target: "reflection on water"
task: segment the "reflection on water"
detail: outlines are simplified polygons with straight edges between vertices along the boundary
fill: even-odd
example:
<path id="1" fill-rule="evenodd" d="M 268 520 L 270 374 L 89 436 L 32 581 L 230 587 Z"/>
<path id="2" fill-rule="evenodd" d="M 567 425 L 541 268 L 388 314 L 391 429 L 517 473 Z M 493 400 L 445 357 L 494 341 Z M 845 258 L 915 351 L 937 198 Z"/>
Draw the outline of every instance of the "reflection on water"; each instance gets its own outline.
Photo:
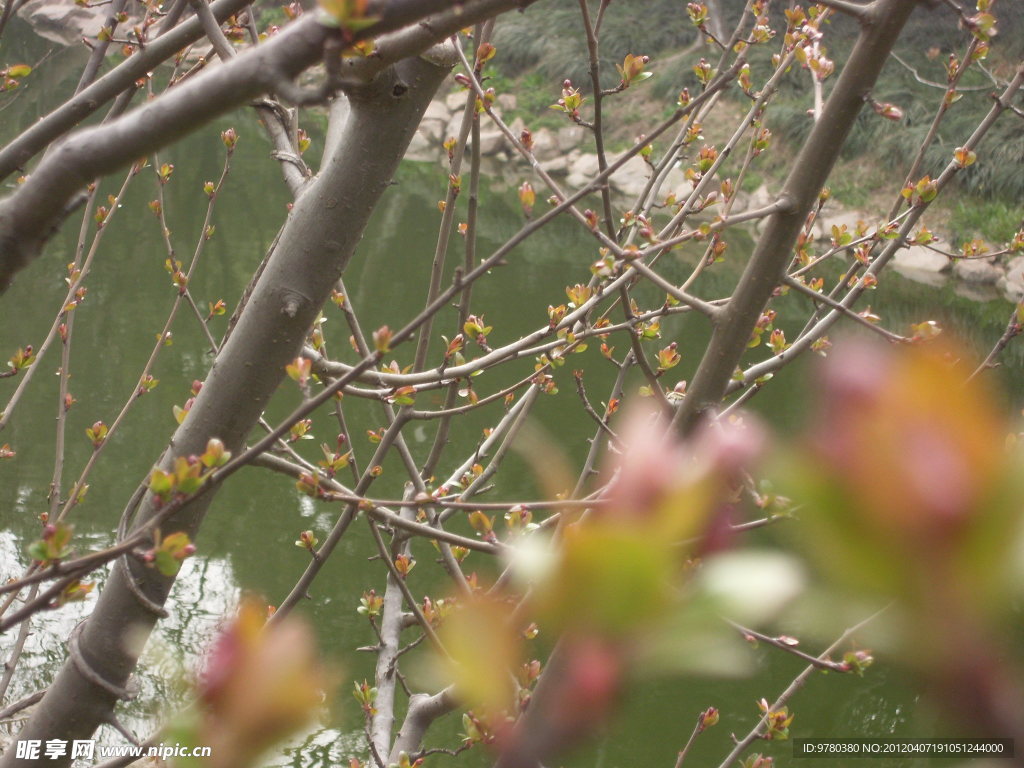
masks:
<path id="1" fill-rule="evenodd" d="M 243 589 L 259 592 L 273 602 L 282 599 L 305 566 L 305 553 L 292 545 L 299 531 L 310 528 L 322 538 L 339 512 L 296 493 L 290 481 L 247 468 L 220 492 L 198 541 L 199 555 L 186 563 L 139 672 L 139 698 L 125 707 L 124 723 L 141 735 L 186 700 L 186 680 L 196 673 L 202 650 Z M 110 422 L 131 391 L 174 297 L 156 220 L 146 207 L 157 191 L 151 174 L 138 175 L 111 227 L 89 281 L 90 293 L 77 313 L 72 360 L 72 389 L 79 401 L 68 415 L 67 485 L 92 453 L 83 430 L 98 418 Z M 176 252 L 189 255 L 201 231 L 206 202 L 201 187 L 223 160 L 219 131 L 233 124 L 242 137 L 213 221 L 217 229 L 191 288 L 200 307 L 221 298 L 232 307 L 283 218 L 287 195 L 265 141 L 250 115 L 239 112 L 160 155 L 176 167 L 164 199 Z M 757 720 L 756 698 L 777 696 L 800 668 L 789 659 L 759 648 L 757 676 L 745 681 L 652 681 L 624 705 L 621 718 L 601 744 L 569 761 L 575 765 L 672 765 L 699 712 L 711 704 L 723 712 L 723 725 L 700 737 L 691 761 L 702 764 L 727 754 L 730 731 L 741 734 Z M 440 167 L 405 165 L 386 195 L 345 279 L 364 328 L 402 325 L 422 304 L 446 174 Z M 137 404 L 90 479 L 91 491 L 74 518 L 79 548 L 106 546 L 126 499 L 160 453 L 174 424 L 171 408 L 187 399 L 192 380 L 204 378 L 211 359 L 195 321 L 182 312 L 153 374 L 161 384 Z M 592 240 L 577 227 L 559 221 L 531 238 L 473 290 L 474 307 L 494 326 L 491 344 L 501 344 L 547 323 L 546 306 L 565 302 L 563 286 L 585 281 L 596 254 Z M 57 377 L 39 375 L 2 438 L 18 450 L 18 459 L 0 464 L 0 551 L 5 579 L 25 567 L 24 544 L 36 537 L 52 470 Z M 822 736 L 932 735 L 927 718 L 922 723 L 915 695 L 881 659 L 864 680 L 817 675 L 793 704 L 795 735 Z M 361 590 L 383 587 L 382 569 L 367 560 L 368 534 L 354 526 L 315 584 L 303 610 L 312 617 L 326 653 L 345 666 L 350 680 L 373 676 L 372 659 L 352 649 L 374 643 L 372 631 L 355 611 Z M 1010 307 L 1002 302 L 979 303 L 893 276 L 884 280 L 871 302 L 895 328 L 933 318 L 979 347 L 998 339 Z M 40 341 L 62 299 L 64 265 L 73 254 L 76 224 L 71 221 L 5 296 L 0 351 Z M 361 717 L 345 686 L 320 726 L 297 740 L 271 765 L 335 766 L 364 748 Z M 32 692 L 47 681 L 64 660 L 63 639 L 90 608 L 90 601 L 36 617 L 10 701 Z M 534 418 L 577 461 L 584 455 L 592 428 L 569 392 L 542 401 Z M 802 421 L 807 392 L 798 371 L 789 371 L 784 386 L 770 386 L 750 404 L 779 429 L 790 432 Z M 482 254 L 500 245 L 523 221 L 513 189 L 483 189 Z M 676 340 L 685 361 L 672 375 L 689 378 L 709 333 L 700 317 L 665 322 L 665 341 Z M 503 411 L 499 403 L 456 424 L 448 460 L 438 469 L 441 476 L 474 450 L 482 428 L 493 425 Z M 710 269 L 699 286 L 706 296 L 725 296 L 750 248 L 749 237 L 732 235 L 727 262 Z M 523 498 L 532 491 L 533 479 L 522 463 L 513 457 L 498 480 L 500 492 Z M 533 360 L 522 360 L 473 381 L 480 393 L 492 391 L 532 371 Z M 444 575 L 428 545 L 417 544 L 419 588 L 443 589 Z M 606 392 L 611 373 L 593 348 L 582 356 L 592 393 Z M 352 435 L 381 426 L 379 412 L 345 401 Z M 1009 348 L 1004 372 L 1014 403 L 1022 400 L 1020 347 Z M 789 297 L 780 312 L 781 325 L 791 337 L 808 306 L 801 297 Z M 332 350 L 344 349 L 348 333 L 339 312 L 325 311 Z M 448 717 L 431 733 L 430 744 L 456 743 L 459 718 Z M 267 414 L 270 422 L 292 409 L 300 394 L 286 385 Z M 400 468 L 388 462 L 380 493 L 401 496 Z M 690 268 L 686 256 L 662 265 L 665 277 L 681 282 Z M 35 118 L 38 90 L 17 103 L 19 123 Z M 433 427 L 415 429 L 412 444 L 419 457 L 429 447 Z M 317 436 L 330 442 L 336 428 L 324 417 L 316 419 Z M 636 293 L 639 303 L 660 304 L 663 297 L 643 286 Z M 458 759 L 467 766 L 489 762 L 479 749 Z M 790 748 L 779 744 L 765 750 L 786 761 Z M 121 184 L 116 176 L 102 182 L 103 196 Z M 319 440 L 300 446 L 307 457 L 315 458 Z M 441 317 L 441 332 L 451 335 L 452 314 Z M 395 353 L 401 366 L 411 362 L 409 349 Z M 227 317 L 213 320 L 214 333 L 222 333 Z M 45 375 L 58 365 L 52 356 L 43 362 Z M 105 732 L 102 743 L 118 743 L 121 737 Z"/>

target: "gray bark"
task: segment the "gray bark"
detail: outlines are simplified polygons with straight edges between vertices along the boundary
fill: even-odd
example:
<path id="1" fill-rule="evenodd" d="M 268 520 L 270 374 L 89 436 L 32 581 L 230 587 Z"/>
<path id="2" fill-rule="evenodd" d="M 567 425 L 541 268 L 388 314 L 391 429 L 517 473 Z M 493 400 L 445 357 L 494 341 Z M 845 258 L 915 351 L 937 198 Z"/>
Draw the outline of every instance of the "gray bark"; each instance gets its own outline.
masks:
<path id="1" fill-rule="evenodd" d="M 228 63 L 187 82 L 112 123 L 85 129 L 54 146 L 24 184 L 0 203 L 0 290 L 6 289 L 14 274 L 38 255 L 47 239 L 63 220 L 66 206 L 91 180 L 114 171 L 177 140 L 226 111 L 272 89 L 275 79 L 292 78 L 316 61 L 331 30 L 310 18 L 299 22 L 263 47 L 258 47 Z"/>
<path id="2" fill-rule="evenodd" d="M 340 39 L 342 32 L 319 21 L 316 14 L 309 14 L 266 43 L 255 47 L 225 63 L 179 85 L 117 121 L 78 132 L 55 145 L 23 185 L 0 203 L 0 294 L 7 289 L 15 274 L 39 255 L 46 240 L 58 228 L 75 196 L 93 179 L 115 171 L 179 139 L 217 117 L 262 95 L 292 85 L 292 80 L 322 57 L 326 42 Z M 524 7 L 534 0 L 481 0 L 463 5 L 446 0 L 370 0 L 367 11 L 377 22 L 349 36 L 353 40 L 379 36 L 421 21 L 396 49 L 410 56 L 463 27 L 514 7 Z"/>
<path id="3" fill-rule="evenodd" d="M 715 323 L 712 339 L 676 418 L 685 432 L 698 422 L 703 412 L 719 403 L 747 345 L 751 333 L 776 286 L 780 284 L 800 230 L 827 179 L 867 95 L 873 87 L 915 3 L 904 0 L 878 0 L 866 8 L 861 34 L 824 108 L 820 118 L 793 165 L 782 192 L 789 205 L 771 216 L 732 298 Z M 575 737 L 553 727 L 552 709 L 559 699 L 560 671 L 564 666 L 566 649 L 561 643 L 555 648 L 532 695 L 530 706 L 515 726 L 511 747 L 498 758 L 495 768 L 535 768 L 553 757 Z"/>
<path id="4" fill-rule="evenodd" d="M 856 44 L 824 106 L 822 113 L 792 166 L 781 193 L 787 205 L 770 217 L 732 297 L 717 319 L 711 340 L 677 415 L 677 423 L 686 431 L 692 428 L 705 410 L 717 406 L 726 392 L 731 376 L 739 363 L 755 325 L 777 286 L 781 283 L 800 231 L 835 163 L 855 121 L 888 58 L 889 53 L 917 3 L 910 0 L 877 0 L 864 8 L 861 32 Z"/>
<path id="5" fill-rule="evenodd" d="M 342 150 L 335 153 L 294 206 L 276 248 L 237 325 L 218 356 L 189 415 L 175 433 L 162 463 L 168 467 L 176 456 L 202 453 L 209 438 L 219 437 L 231 451 L 238 451 L 283 377 L 285 365 L 298 355 L 306 333 L 360 240 L 368 218 L 388 185 L 425 108 L 451 67 L 411 58 L 382 73 L 371 84 L 350 91 L 351 112 L 339 139 Z M 158 616 L 134 595 L 129 578 L 155 607 L 164 604 L 174 580 L 134 564 L 131 576 L 123 565 L 115 568 L 80 635 L 79 646 L 83 662 L 112 688 L 124 688 Z M 111 715 L 118 698 L 69 659 L 17 739 L 86 739 Z M 162 526 L 165 534 L 179 529 L 194 537 L 213 497 L 212 491 L 186 505 Z M 141 526 L 158 511 L 150 497 L 144 500 L 139 516 Z M 4 768 L 23 765 L 10 749 L 0 764 Z M 38 761 L 49 766 L 66 766 L 66 759 Z"/>
<path id="6" fill-rule="evenodd" d="M 194 17 L 149 43 L 144 50 L 130 57 L 98 80 L 82 89 L 56 109 L 33 124 L 0 150 L 0 181 L 25 166 L 32 157 L 116 96 L 132 86 L 134 82 L 180 51 L 203 37 L 203 28 L 198 18 Z M 248 0 L 218 0 L 209 7 L 219 23 L 248 5 Z"/>
<path id="7" fill-rule="evenodd" d="M 401 728 L 396 737 L 387 761 L 388 765 L 398 762 L 401 752 L 411 755 L 415 754 L 421 747 L 425 733 L 435 721 L 453 711 L 458 703 L 452 688 L 446 688 L 438 693 L 431 695 L 420 693 L 413 694 L 410 698 L 407 712 Z"/>

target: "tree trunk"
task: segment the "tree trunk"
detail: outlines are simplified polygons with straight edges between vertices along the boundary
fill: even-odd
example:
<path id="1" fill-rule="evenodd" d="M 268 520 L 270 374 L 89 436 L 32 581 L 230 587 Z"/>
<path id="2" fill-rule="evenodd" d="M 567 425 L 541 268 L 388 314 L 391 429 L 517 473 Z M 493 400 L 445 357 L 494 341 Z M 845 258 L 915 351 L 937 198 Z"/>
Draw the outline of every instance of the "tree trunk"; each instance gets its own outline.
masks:
<path id="1" fill-rule="evenodd" d="M 161 463 L 166 469 L 177 456 L 203 453 L 209 438 L 219 437 L 231 451 L 238 452 L 284 375 L 284 366 L 299 354 L 305 335 L 353 253 L 372 212 L 388 184 L 429 102 L 455 62 L 455 58 L 409 58 L 384 71 L 369 85 L 350 90 L 351 112 L 339 137 L 339 147 L 294 206 L 277 245 L 238 322 L 216 360 L 188 416 L 175 433 Z M 78 637 L 80 662 L 70 657 L 17 739 L 88 739 L 99 725 L 109 719 L 117 702 L 117 689 L 124 689 L 175 579 L 127 560 L 116 567 Z M 183 507 L 163 526 L 164 534 L 180 530 L 194 537 L 214 494 L 210 492 Z M 158 511 L 148 495 L 138 513 L 141 526 Z M 24 765 L 11 747 L 0 764 L 0 768 Z M 69 764 L 66 758 L 37 762 L 55 767 Z"/>

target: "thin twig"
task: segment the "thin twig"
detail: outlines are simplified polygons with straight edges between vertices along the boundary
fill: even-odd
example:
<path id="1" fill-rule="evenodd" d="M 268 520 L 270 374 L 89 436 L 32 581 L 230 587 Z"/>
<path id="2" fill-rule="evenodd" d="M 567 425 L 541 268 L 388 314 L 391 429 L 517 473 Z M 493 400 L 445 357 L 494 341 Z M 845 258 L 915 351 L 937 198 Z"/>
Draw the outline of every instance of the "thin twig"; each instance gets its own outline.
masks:
<path id="1" fill-rule="evenodd" d="M 574 377 L 576 384 L 576 390 L 586 412 L 598 425 L 601 430 L 613 440 L 619 443 L 619 439 L 615 432 L 609 427 L 605 419 L 598 414 L 590 403 L 585 390 L 582 371 L 574 371 Z"/>
<path id="2" fill-rule="evenodd" d="M 851 669 L 846 665 L 832 661 L 826 657 L 817 657 L 802 651 L 791 644 L 776 637 L 772 637 L 743 626 L 733 621 L 726 619 L 727 623 L 739 632 L 746 638 L 750 638 L 787 652 L 803 660 L 818 669 L 842 673 L 847 673 Z"/>
<path id="3" fill-rule="evenodd" d="M 984 371 L 988 370 L 997 366 L 996 359 L 1015 337 L 1021 334 L 1022 330 L 1019 314 L 1019 304 L 1011 313 L 1011 314 L 1004 332 L 979 366 L 972 372 L 966 381 L 971 381 Z"/>
<path id="4" fill-rule="evenodd" d="M 738 741 L 735 746 L 717 768 L 731 768 L 743 753 L 764 731 L 766 727 L 769 713 L 780 710 L 803 686 L 807 680 L 819 667 L 813 664 L 806 666 L 779 696 L 748 734 Z M 830 654 L 834 652 L 840 647 L 853 635 L 880 615 L 887 608 L 883 608 L 857 624 L 844 631 L 836 641 L 831 645 L 818 657 L 819 661 L 827 659 Z"/>

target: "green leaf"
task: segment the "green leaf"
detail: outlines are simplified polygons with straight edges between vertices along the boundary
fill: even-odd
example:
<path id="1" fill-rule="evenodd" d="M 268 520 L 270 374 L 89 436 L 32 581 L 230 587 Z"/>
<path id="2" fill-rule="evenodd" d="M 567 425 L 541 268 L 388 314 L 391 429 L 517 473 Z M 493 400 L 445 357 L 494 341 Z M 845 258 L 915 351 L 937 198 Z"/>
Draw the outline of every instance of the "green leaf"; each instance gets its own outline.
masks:
<path id="1" fill-rule="evenodd" d="M 557 573 L 538 593 L 541 615 L 553 623 L 564 622 L 570 615 L 573 628 L 614 636 L 626 634 L 637 626 L 661 616 L 670 604 L 674 551 L 665 541 L 653 542 L 647 531 L 633 530 L 627 526 L 591 524 L 580 528 L 566 538 Z"/>
<path id="2" fill-rule="evenodd" d="M 170 553 L 160 548 L 154 554 L 154 563 L 159 572 L 165 576 L 175 576 L 179 571 L 182 563 Z"/>
<path id="3" fill-rule="evenodd" d="M 162 498 L 166 498 L 173 491 L 176 484 L 176 479 L 174 475 L 155 468 L 150 476 L 149 487 L 154 494 Z"/>
<path id="4" fill-rule="evenodd" d="M 41 540 L 37 540 L 28 545 L 27 552 L 32 559 L 37 561 L 44 562 L 49 559 L 49 550 L 45 541 Z"/>
<path id="5" fill-rule="evenodd" d="M 161 541 L 161 549 L 166 551 L 173 555 L 179 555 L 191 543 L 188 535 L 184 532 L 179 531 L 168 535 Z"/>

